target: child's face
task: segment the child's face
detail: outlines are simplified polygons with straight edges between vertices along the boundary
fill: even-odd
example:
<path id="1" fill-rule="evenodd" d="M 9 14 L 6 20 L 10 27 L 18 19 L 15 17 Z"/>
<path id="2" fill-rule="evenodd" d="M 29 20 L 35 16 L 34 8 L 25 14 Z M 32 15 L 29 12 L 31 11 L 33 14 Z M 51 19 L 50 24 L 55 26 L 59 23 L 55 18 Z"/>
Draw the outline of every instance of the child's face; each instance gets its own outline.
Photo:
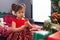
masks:
<path id="1" fill-rule="evenodd" d="M 16 12 L 16 16 L 21 18 L 25 16 L 25 9 L 23 8 L 21 9 Z"/>

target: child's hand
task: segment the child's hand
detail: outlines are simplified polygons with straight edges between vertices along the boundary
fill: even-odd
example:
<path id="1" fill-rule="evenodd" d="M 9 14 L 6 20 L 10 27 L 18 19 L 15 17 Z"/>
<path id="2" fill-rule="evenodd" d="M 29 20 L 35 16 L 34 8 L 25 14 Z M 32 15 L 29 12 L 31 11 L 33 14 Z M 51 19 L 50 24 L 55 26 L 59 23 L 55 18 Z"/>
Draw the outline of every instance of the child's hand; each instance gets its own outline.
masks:
<path id="1" fill-rule="evenodd" d="M 29 26 L 29 25 L 28 21 L 23 24 L 27 27 Z"/>
<path id="2" fill-rule="evenodd" d="M 25 28 L 25 25 L 24 25 L 19 28 L 23 29 Z"/>
<path id="3" fill-rule="evenodd" d="M 31 28 L 31 26 L 32 26 L 29 21 L 27 21 L 26 23 L 25 21 L 25 25 L 24 23 L 25 27 L 27 27 Z"/>

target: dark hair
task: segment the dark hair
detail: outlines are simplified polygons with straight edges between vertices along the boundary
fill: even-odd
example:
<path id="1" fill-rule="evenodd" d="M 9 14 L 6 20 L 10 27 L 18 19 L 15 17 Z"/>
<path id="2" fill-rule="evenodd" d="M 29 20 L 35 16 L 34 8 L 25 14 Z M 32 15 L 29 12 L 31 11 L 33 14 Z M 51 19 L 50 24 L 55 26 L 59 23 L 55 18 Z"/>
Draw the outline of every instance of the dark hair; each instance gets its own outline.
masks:
<path id="1" fill-rule="evenodd" d="M 16 4 L 12 4 L 11 6 L 12 10 L 16 10 L 15 9 Z"/>
<path id="2" fill-rule="evenodd" d="M 12 4 L 11 8 L 12 6 L 12 10 L 14 10 L 16 12 L 21 9 L 24 8 L 20 5 Z"/>

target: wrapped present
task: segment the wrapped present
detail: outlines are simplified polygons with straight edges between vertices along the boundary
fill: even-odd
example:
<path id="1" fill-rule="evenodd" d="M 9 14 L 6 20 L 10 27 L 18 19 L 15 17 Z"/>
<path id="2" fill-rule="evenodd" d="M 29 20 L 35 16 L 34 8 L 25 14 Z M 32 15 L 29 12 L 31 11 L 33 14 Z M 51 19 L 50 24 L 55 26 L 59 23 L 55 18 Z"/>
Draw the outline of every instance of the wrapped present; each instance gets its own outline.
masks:
<path id="1" fill-rule="evenodd" d="M 32 24 L 32 29 L 29 30 L 34 31 L 38 31 L 42 29 L 44 27 L 34 24 Z"/>
<path id="2" fill-rule="evenodd" d="M 45 40 L 46 37 L 50 34 L 52 33 L 48 31 L 37 31 L 33 33 L 33 40 Z"/>
<path id="3" fill-rule="evenodd" d="M 60 31 L 55 33 L 51 35 L 50 35 L 45 39 L 48 40 L 60 40 Z"/>

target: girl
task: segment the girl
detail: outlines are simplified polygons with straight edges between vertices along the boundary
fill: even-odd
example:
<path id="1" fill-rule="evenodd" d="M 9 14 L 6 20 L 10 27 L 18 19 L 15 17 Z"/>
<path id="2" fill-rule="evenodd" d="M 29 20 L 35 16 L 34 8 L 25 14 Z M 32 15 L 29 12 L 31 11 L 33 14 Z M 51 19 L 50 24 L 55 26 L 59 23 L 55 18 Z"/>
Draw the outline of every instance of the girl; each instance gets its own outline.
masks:
<path id="1" fill-rule="evenodd" d="M 9 36 L 7 39 L 8 40 L 32 40 L 32 35 L 30 31 L 31 25 L 28 20 L 29 19 L 25 18 L 25 10 L 24 6 L 20 5 L 16 5 L 15 8 L 15 10 L 16 18 L 13 18 L 12 23 L 12 31 L 13 31 Z"/>

